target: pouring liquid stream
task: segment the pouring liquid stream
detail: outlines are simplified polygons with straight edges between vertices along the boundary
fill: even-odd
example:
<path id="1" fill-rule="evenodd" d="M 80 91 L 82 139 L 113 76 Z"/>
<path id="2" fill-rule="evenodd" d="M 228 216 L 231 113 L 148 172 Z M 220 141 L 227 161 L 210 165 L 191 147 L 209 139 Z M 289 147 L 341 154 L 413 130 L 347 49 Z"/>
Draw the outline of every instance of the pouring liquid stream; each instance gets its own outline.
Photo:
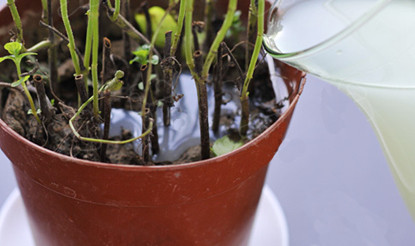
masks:
<path id="1" fill-rule="evenodd" d="M 268 32 L 264 39 L 264 44 L 267 50 L 275 57 L 293 66 L 317 76 L 334 85 L 353 99 L 366 115 L 375 130 L 391 169 L 398 187 L 414 219 L 415 219 L 415 56 L 415 1 L 407 0 L 372 1 L 368 0 L 313 0 L 311 1 L 300 1 L 282 10 L 275 8 L 268 24 Z"/>

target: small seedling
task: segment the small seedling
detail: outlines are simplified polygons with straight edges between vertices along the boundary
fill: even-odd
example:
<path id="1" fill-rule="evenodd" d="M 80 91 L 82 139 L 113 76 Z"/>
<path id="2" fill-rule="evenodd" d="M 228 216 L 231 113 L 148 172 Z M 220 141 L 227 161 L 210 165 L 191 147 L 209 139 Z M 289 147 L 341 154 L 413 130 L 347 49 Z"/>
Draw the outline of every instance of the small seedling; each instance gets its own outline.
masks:
<path id="1" fill-rule="evenodd" d="M 156 65 L 159 63 L 159 57 L 156 55 L 152 55 L 151 58 L 149 57 L 150 53 L 150 50 L 151 46 L 147 44 L 145 44 L 135 49 L 137 50 L 133 51 L 133 55 L 135 56 L 129 63 L 131 64 L 135 62 L 139 63 L 141 65 L 146 65 L 149 63 Z"/>
<path id="2" fill-rule="evenodd" d="M 32 52 L 22 52 L 23 48 L 23 47 L 22 43 L 18 42 L 10 42 L 6 44 L 5 43 L 4 47 L 9 53 L 11 55 L 0 57 L 0 63 L 6 60 L 12 60 L 14 63 L 16 67 L 17 72 L 18 80 L 12 83 L 12 86 L 15 87 L 21 85 L 22 85 L 23 88 L 26 96 L 28 98 L 31 109 L 31 114 L 33 114 L 39 124 L 41 124 L 41 121 L 38 115 L 34 102 L 28 89 L 27 90 L 26 81 L 31 77 L 29 76 L 22 76 L 21 67 L 21 62 L 24 57 L 32 55 L 37 55 L 36 53 Z"/>

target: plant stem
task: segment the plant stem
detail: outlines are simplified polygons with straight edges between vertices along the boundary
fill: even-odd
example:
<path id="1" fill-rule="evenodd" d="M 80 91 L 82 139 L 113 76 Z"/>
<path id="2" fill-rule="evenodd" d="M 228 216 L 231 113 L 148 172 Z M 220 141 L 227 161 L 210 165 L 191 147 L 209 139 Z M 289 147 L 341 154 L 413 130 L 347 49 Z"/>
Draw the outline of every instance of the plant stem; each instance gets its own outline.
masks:
<path id="1" fill-rule="evenodd" d="M 201 158 L 204 159 L 209 159 L 210 157 L 210 139 L 209 132 L 208 111 L 207 90 L 206 83 L 203 82 L 205 81 L 200 81 L 196 83 L 198 97 L 199 113 L 199 114 L 200 136 L 201 134 Z"/>
<path id="2" fill-rule="evenodd" d="M 62 33 L 54 27 L 48 24 L 43 22 L 44 21 L 40 21 L 40 25 L 41 25 L 47 28 L 51 31 L 58 36 L 64 40 L 62 41 L 64 41 L 69 44 L 69 39 Z M 75 45 L 75 52 L 78 56 L 78 57 L 82 62 L 81 64 L 80 62 L 80 70 L 84 70 L 85 68 L 83 66 L 83 62 L 82 55 L 78 48 Z"/>
<path id="3" fill-rule="evenodd" d="M 103 107 L 104 127 L 102 140 L 108 140 L 109 136 L 110 127 L 111 111 L 111 94 L 108 90 L 103 93 L 104 95 L 103 103 Z M 104 142 L 101 146 L 100 153 L 100 158 L 101 162 L 105 162 L 106 158 L 107 143 L 106 145 Z"/>
<path id="4" fill-rule="evenodd" d="M 48 55 L 49 77 L 49 82 L 50 90 L 53 91 L 54 85 L 53 87 L 54 82 L 56 85 L 59 81 L 58 74 L 57 62 L 58 64 L 57 58 L 58 60 L 57 53 L 57 48 L 55 40 L 55 34 L 53 30 L 49 29 L 48 30 L 49 37 L 48 38 L 51 44 L 51 45 L 48 50 Z M 54 24 L 52 9 L 52 0 L 46 0 L 46 5 L 44 8 L 44 14 L 47 17 L 43 19 L 47 22 L 49 26 L 53 26 Z M 45 0 L 42 0 L 42 2 L 45 1 Z M 46 10 L 45 9 L 46 6 Z"/>
<path id="5" fill-rule="evenodd" d="M 228 30 L 231 26 L 233 21 L 233 17 L 236 10 L 238 0 L 230 0 L 228 6 L 227 14 L 223 23 L 212 44 L 205 60 L 202 72 L 202 77 L 206 79 L 211 65 L 216 56 L 217 52 L 218 49 L 221 43 L 224 39 Z"/>
<path id="6" fill-rule="evenodd" d="M 150 115 L 150 111 L 147 106 L 148 95 L 150 86 L 151 80 L 147 80 L 147 77 L 150 76 L 147 72 L 148 69 L 151 69 L 151 67 L 143 65 L 140 70 L 141 70 L 142 74 L 142 80 L 144 81 L 145 85 L 144 99 L 143 99 L 141 115 L 142 123 L 142 132 L 145 132 L 147 129 L 147 124 L 150 118 L 149 113 Z M 142 144 L 141 148 L 142 152 L 142 157 L 145 164 L 149 163 L 150 158 L 149 147 L 149 140 L 148 136 L 147 136 L 143 138 L 141 142 Z M 150 73 L 151 75 L 151 70 Z"/>
<path id="7" fill-rule="evenodd" d="M 254 43 L 256 30 L 255 26 L 258 20 L 258 14 L 257 1 L 259 0 L 251 0 L 250 3 L 248 15 L 248 26 L 246 36 L 247 43 L 246 41 L 245 58 L 245 70 L 247 70 L 249 66 L 249 59 L 251 51 L 251 43 Z"/>
<path id="8" fill-rule="evenodd" d="M 110 40 L 108 38 L 104 37 L 103 39 L 102 52 L 102 59 L 101 77 L 101 82 L 102 86 L 106 81 L 111 79 L 111 76 L 110 69 L 112 65 L 111 60 L 111 49 L 112 45 Z"/>
<path id="9" fill-rule="evenodd" d="M 214 88 L 214 95 L 215 101 L 214 114 L 212 126 L 212 131 L 216 134 L 217 134 L 219 130 L 220 120 L 222 101 L 222 94 L 223 96 L 222 87 L 222 83 L 223 65 L 222 56 L 224 48 L 222 47 L 223 45 L 222 44 L 218 51 L 217 57 L 216 70 L 216 75 L 213 82 Z"/>
<path id="10" fill-rule="evenodd" d="M 176 52 L 179 42 L 180 37 L 182 32 L 186 7 L 185 9 L 186 0 L 181 0 L 180 3 L 179 13 L 177 23 L 176 29 L 173 36 L 171 45 L 170 54 L 172 56 L 174 56 Z"/>
<path id="11" fill-rule="evenodd" d="M 98 87 L 99 87 L 98 80 L 98 64 L 99 42 L 99 12 L 100 0 L 90 0 L 90 8 L 88 18 L 88 27 L 92 28 L 91 34 L 92 32 L 92 59 L 91 68 L 93 88 L 93 111 L 95 118 L 99 118 L 99 114 Z"/>
<path id="12" fill-rule="evenodd" d="M 125 30 L 122 33 L 123 46 L 124 50 L 124 58 L 128 60 L 131 58 L 131 42 L 130 38 L 131 33 Z M 124 0 L 123 3 L 123 13 L 125 17 L 126 22 L 131 25 L 130 20 L 131 22 L 130 5 L 130 0 Z M 116 21 L 117 23 L 119 19 L 123 19 L 117 17 Z"/>
<path id="13" fill-rule="evenodd" d="M 115 21 L 118 17 L 119 16 L 121 7 L 120 0 L 115 0 L 115 6 L 113 15 L 111 19 L 113 21 Z M 109 0 L 108 2 L 110 2 Z"/>
<path id="14" fill-rule="evenodd" d="M 48 0 L 41 0 L 42 8 L 43 12 L 42 10 L 42 18 L 44 22 L 48 23 L 49 12 L 48 9 L 49 11 L 48 4 Z"/>
<path id="15" fill-rule="evenodd" d="M 80 97 L 80 102 L 83 103 L 88 100 L 88 94 L 86 89 L 85 86 L 83 79 L 83 75 L 82 74 L 75 77 L 75 83 L 78 91 L 79 99 Z"/>
<path id="16" fill-rule="evenodd" d="M 69 19 L 68 14 L 67 4 L 67 0 L 60 0 L 61 14 L 67 35 L 69 43 L 68 46 L 73 63 L 75 70 L 75 76 L 80 75 L 81 73 L 81 69 L 79 63 L 79 58 L 75 50 L 76 45 L 73 33 Z"/>
<path id="17" fill-rule="evenodd" d="M 173 106 L 172 97 L 172 91 L 173 69 L 173 60 L 170 56 L 171 47 L 172 33 L 171 31 L 165 34 L 165 43 L 164 52 L 163 52 L 165 56 L 164 60 L 161 62 L 161 66 L 165 83 L 163 85 L 163 122 L 165 126 L 169 126 L 170 124 L 170 118 L 171 112 L 169 108 Z"/>
<path id="18" fill-rule="evenodd" d="M 143 131 L 145 128 L 144 124 L 151 118 L 147 115 L 147 102 L 149 101 L 149 97 L 151 85 L 152 64 L 153 63 L 149 62 L 146 67 L 145 76 L 143 76 L 144 82 L 145 80 L 144 96 L 142 104 L 141 114 L 142 118 L 143 126 Z M 160 33 L 161 25 L 159 25 L 156 29 L 153 36 L 150 44 L 150 48 L 148 56 L 150 60 L 153 55 L 154 47 L 159 31 Z M 143 157 L 146 164 L 149 160 L 149 159 L 147 155 L 148 151 L 147 145 L 147 139 L 143 139 Z M 160 21 L 160 23 L 162 23 L 167 15 L 168 15 L 170 11 L 172 6 L 168 6 L 170 7 L 165 11 L 165 13 Z M 157 149 L 158 145 L 158 141 L 156 144 L 153 140 L 154 149 L 154 150 L 158 151 Z"/>
<path id="19" fill-rule="evenodd" d="M 17 41 L 20 43 L 24 44 L 23 32 L 21 19 L 16 6 L 15 4 L 15 0 L 7 0 L 7 4 L 11 13 L 11 14 L 17 30 Z"/>
<path id="20" fill-rule="evenodd" d="M 93 31 L 92 25 L 92 21 L 90 21 L 90 9 L 87 13 L 88 16 L 87 29 L 85 44 L 84 52 L 83 65 L 84 63 L 83 77 L 86 90 L 88 94 L 88 83 L 90 67 L 92 47 L 93 35 L 92 31 Z"/>
<path id="21" fill-rule="evenodd" d="M 213 41 L 214 34 L 213 32 L 213 28 L 212 24 L 213 18 L 214 1 L 212 0 L 206 0 L 205 15 L 205 25 L 206 39 L 204 47 L 203 46 L 204 52 L 207 52 Z"/>
<path id="22" fill-rule="evenodd" d="M 244 81 L 244 77 L 245 77 L 244 73 L 237 60 L 233 54 L 232 53 L 232 49 L 231 51 L 225 42 L 222 42 L 222 45 L 221 45 L 226 52 L 229 57 L 230 57 L 231 61 L 235 64 L 235 68 L 237 69 L 239 76 L 238 80 L 236 81 L 235 82 L 236 86 L 240 92 L 241 88 L 241 87 Z"/>
<path id="23" fill-rule="evenodd" d="M 193 4 L 193 0 L 181 0 L 186 3 L 185 22 L 185 28 L 184 41 L 185 59 L 191 73 L 195 81 L 199 81 L 199 76 L 196 72 L 195 69 L 195 65 L 193 60 L 192 43 L 193 42 L 192 37 L 192 24 Z"/>
<path id="24" fill-rule="evenodd" d="M 34 75 L 33 77 L 33 81 L 36 89 L 40 105 L 41 110 L 45 120 L 46 124 L 51 120 L 53 115 L 53 111 L 50 109 L 49 105 L 44 86 L 43 81 L 43 79 L 41 75 Z"/>
<path id="25" fill-rule="evenodd" d="M 201 74 L 203 66 L 203 54 L 200 48 L 199 42 L 197 34 L 199 27 L 194 21 L 192 30 L 193 40 L 193 45 L 195 52 L 194 50 L 193 56 L 195 64 L 195 71 L 199 76 L 200 78 Z"/>
<path id="26" fill-rule="evenodd" d="M 41 124 L 41 121 L 37 113 L 37 109 L 36 108 L 32 97 L 26 85 L 26 82 L 21 83 L 22 86 L 25 94 L 29 102 L 30 107 L 33 114 L 38 123 Z M 19 62 L 15 62 L 16 67 L 17 71 L 18 78 L 21 79 L 22 74 L 21 71 L 20 63 Z"/>
<path id="27" fill-rule="evenodd" d="M 264 28 L 264 13 L 265 5 L 264 0 L 258 0 L 257 31 L 257 36 L 255 44 L 254 49 L 250 62 L 245 80 L 243 86 L 241 94 L 242 114 L 241 122 L 240 127 L 240 134 L 245 137 L 248 129 L 249 119 L 249 106 L 248 95 L 249 97 L 248 88 L 251 80 L 253 76 L 254 71 L 259 55 L 262 45 L 263 36 Z"/>
<path id="28" fill-rule="evenodd" d="M 51 44 L 50 40 L 44 40 L 40 42 L 27 49 L 27 52 L 37 52 L 44 49 L 49 48 L 51 47 L 52 43 Z"/>
<path id="29" fill-rule="evenodd" d="M 185 34 L 184 38 L 185 42 L 185 56 L 186 62 L 193 77 L 195 81 L 197 90 L 198 97 L 199 113 L 199 120 L 201 139 L 201 159 L 208 159 L 210 156 L 210 142 L 209 133 L 208 114 L 207 101 L 206 86 L 205 82 L 201 76 L 197 73 L 195 65 L 193 58 L 192 45 L 193 40 L 192 37 L 193 25 L 192 27 L 193 5 L 193 0 L 186 0 L 185 26 Z"/>

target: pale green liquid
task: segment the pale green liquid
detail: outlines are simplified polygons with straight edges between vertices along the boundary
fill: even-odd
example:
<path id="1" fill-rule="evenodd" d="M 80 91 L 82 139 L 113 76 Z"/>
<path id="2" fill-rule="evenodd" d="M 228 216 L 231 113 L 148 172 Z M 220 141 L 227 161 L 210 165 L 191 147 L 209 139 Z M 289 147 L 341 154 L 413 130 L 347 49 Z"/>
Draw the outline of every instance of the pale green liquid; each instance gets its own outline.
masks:
<path id="1" fill-rule="evenodd" d="M 316 75 L 330 82 L 351 97 L 367 116 L 376 132 L 401 193 L 414 219 L 415 217 L 415 1 L 403 0 L 392 0 L 375 16 L 349 36 L 339 42 L 334 42 L 318 50 L 280 59 L 296 67 Z M 268 34 L 268 46 L 283 53 L 292 52 L 309 48 L 315 44 L 328 38 L 367 10 L 377 1 L 353 0 L 337 0 L 330 1 L 314 0 L 291 7 L 280 19 L 279 25 L 273 25 Z M 331 21 L 321 22 L 322 18 Z M 314 37 L 307 41 L 309 35 Z M 356 139 L 356 145 L 360 140 Z"/>

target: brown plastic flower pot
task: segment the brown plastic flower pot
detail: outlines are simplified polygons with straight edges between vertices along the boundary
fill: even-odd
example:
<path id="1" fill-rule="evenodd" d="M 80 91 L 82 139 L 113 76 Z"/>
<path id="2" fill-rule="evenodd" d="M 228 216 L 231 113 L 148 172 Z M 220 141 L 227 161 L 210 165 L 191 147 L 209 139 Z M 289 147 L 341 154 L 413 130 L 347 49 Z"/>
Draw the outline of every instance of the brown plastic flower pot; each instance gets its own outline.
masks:
<path id="1" fill-rule="evenodd" d="M 270 127 L 258 137 L 242 147 L 226 155 L 202 161 L 180 165 L 146 167 L 109 164 L 80 160 L 52 152 L 28 141 L 9 128 L 4 122 L 0 120 L 0 147 L 11 161 L 25 206 L 36 245 L 41 246 L 73 245 L 77 246 L 100 245 L 139 245 L 173 245 L 177 246 L 204 245 L 242 246 L 247 244 L 267 170 L 268 165 L 284 138 L 296 104 L 303 88 L 304 74 L 299 71 L 285 65 L 279 64 L 283 76 L 291 94 L 290 105 L 285 113 Z M 35 1 L 16 1 L 22 13 L 26 3 Z M 3 10 L 0 14 L 3 27 L 8 23 L 3 16 L 9 14 Z"/>

